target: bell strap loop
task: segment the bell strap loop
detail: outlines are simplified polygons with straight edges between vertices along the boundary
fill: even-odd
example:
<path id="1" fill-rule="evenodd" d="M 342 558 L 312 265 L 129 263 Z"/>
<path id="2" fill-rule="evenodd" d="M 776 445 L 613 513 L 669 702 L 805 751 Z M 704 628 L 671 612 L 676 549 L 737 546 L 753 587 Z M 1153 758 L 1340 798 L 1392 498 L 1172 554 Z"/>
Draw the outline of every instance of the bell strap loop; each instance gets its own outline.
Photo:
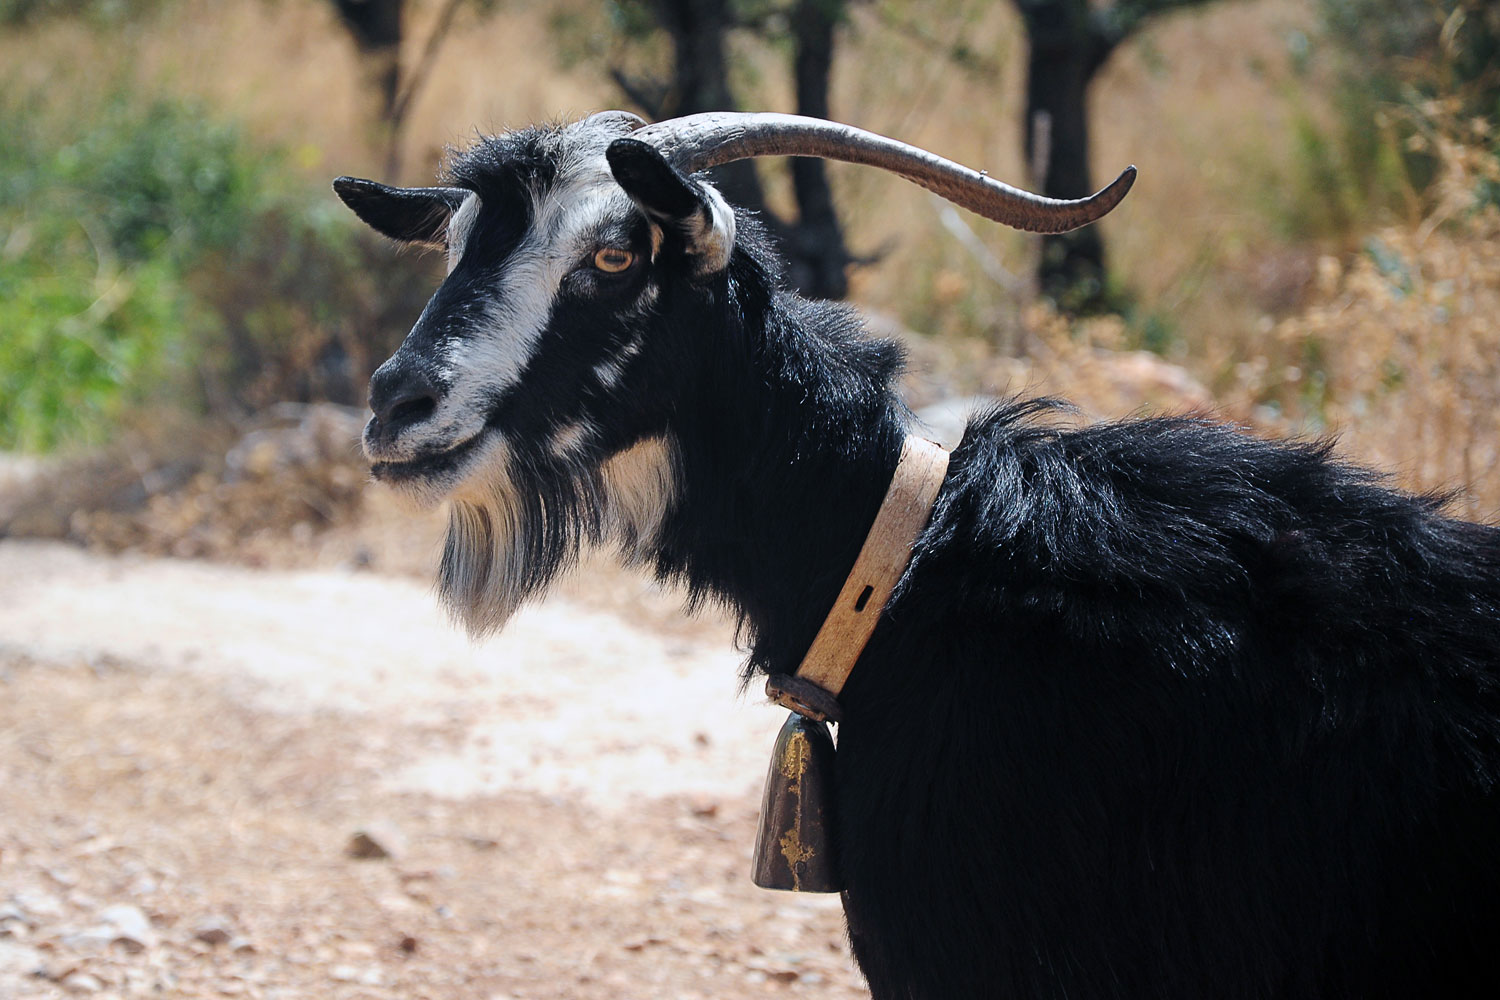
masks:
<path id="1" fill-rule="evenodd" d="M 807 718 L 821 722 L 830 721 L 836 723 L 842 722 L 842 709 L 836 697 L 810 681 L 795 675 L 779 674 L 767 677 L 766 694 L 772 702 Z"/>

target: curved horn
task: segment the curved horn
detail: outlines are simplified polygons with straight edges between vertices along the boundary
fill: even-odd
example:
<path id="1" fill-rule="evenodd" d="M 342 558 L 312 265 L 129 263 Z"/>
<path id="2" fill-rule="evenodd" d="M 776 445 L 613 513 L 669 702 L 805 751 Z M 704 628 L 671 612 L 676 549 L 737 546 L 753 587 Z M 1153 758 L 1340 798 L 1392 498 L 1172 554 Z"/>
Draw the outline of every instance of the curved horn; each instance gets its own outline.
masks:
<path id="1" fill-rule="evenodd" d="M 1065 233 L 1098 220 L 1120 203 L 1135 180 L 1136 167 L 1128 167 L 1109 185 L 1090 197 L 1073 200 L 1057 200 L 1025 192 L 915 146 L 843 124 L 808 117 L 769 113 L 709 112 L 659 122 L 637 130 L 632 137 L 651 143 L 678 168 L 688 172 L 707 169 L 735 160 L 766 155 L 809 156 L 874 166 L 899 174 L 950 201 L 990 219 L 1021 230 L 1047 234 Z"/>

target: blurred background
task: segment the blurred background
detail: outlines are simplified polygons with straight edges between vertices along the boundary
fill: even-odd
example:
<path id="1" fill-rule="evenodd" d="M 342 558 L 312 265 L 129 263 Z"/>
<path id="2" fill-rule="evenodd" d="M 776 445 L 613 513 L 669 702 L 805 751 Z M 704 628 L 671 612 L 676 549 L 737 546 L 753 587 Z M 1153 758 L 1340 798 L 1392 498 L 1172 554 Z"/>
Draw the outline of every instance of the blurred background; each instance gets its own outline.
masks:
<path id="1" fill-rule="evenodd" d="M 455 638 L 426 589 L 442 526 L 367 488 L 357 443 L 368 373 L 395 348 L 442 274 L 437 258 L 399 251 L 358 226 L 328 188 L 340 173 L 424 184 L 475 134 L 617 106 L 654 118 L 720 108 L 798 111 L 860 124 L 1059 198 L 1089 194 L 1130 162 L 1142 171 L 1131 197 L 1101 225 L 1064 238 L 1029 238 L 960 212 L 888 174 L 808 161 L 734 164 L 716 179 L 770 220 L 807 295 L 850 299 L 913 354 L 907 397 L 940 433 L 979 396 L 1061 393 L 1093 417 L 1207 411 L 1266 435 L 1336 436 L 1342 456 L 1387 470 L 1406 489 L 1452 491 L 1455 513 L 1493 521 L 1500 505 L 1500 6 L 1473 0 L 0 0 L 0 995 L 652 997 L 864 996 L 842 940 L 835 900 L 762 894 L 746 878 L 760 776 L 779 715 L 737 694 L 731 627 L 711 613 L 685 621 L 674 596 L 601 562 L 484 648 Z"/>

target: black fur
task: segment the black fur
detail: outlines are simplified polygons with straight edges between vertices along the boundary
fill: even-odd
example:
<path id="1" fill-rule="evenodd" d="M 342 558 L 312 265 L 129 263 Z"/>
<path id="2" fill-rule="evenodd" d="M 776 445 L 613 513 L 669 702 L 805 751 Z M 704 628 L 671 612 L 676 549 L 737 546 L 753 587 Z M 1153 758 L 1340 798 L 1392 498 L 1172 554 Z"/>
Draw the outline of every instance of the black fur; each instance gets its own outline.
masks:
<path id="1" fill-rule="evenodd" d="M 1159 418 L 1064 432 L 1047 426 L 1043 403 L 1013 404 L 970 426 L 910 569 L 846 688 L 838 758 L 841 845 L 854 950 L 877 1000 L 995 997 L 1343 997 L 1493 995 L 1500 990 L 1500 694 L 1500 530 L 1444 518 L 1439 500 L 1400 494 L 1314 445 L 1264 442 L 1207 421 Z M 890 388 L 900 360 L 893 346 L 862 338 L 850 313 L 775 291 L 773 268 L 743 239 L 719 306 L 698 304 L 683 341 L 672 431 L 682 444 L 683 498 L 659 553 L 658 571 L 739 610 L 756 670 L 793 670 L 846 574 L 893 470 L 904 415 Z"/>
<path id="2" fill-rule="evenodd" d="M 900 587 L 846 687 L 838 753 L 840 844 L 851 938 L 876 1000 L 1054 997 L 1310 998 L 1500 996 L 1500 529 L 1446 518 L 1440 499 L 1402 494 L 1313 444 L 1262 441 L 1201 419 L 1157 419 L 1059 430 L 1048 402 L 1010 403 L 972 422 Z M 783 290 L 778 255 L 754 220 L 742 214 L 728 272 L 693 278 L 668 244 L 650 275 L 661 291 L 647 315 L 626 316 L 597 295 L 565 300 L 532 367 L 543 374 L 496 402 L 495 421 L 542 436 L 579 411 L 608 430 L 592 461 L 656 434 L 677 442 L 679 495 L 650 557 L 660 577 L 684 583 L 693 601 L 721 600 L 739 614 L 752 672 L 794 670 L 852 563 L 890 478 L 908 418 L 892 387 L 903 360 L 895 344 L 867 338 L 850 309 L 803 301 Z M 554 533 L 536 557 L 549 576 L 590 532 L 588 472 L 555 470 L 539 449 L 522 479 Z M 590 383 L 589 366 L 622 337 L 645 338 L 618 387 Z M 494 144 L 456 169 L 455 182 L 475 189 L 518 167 Z"/>
<path id="3" fill-rule="evenodd" d="M 848 906 L 857 954 L 879 997 L 1384 997 L 1493 995 L 1500 986 L 1500 806 L 1493 787 L 1500 756 L 1500 531 L 1442 517 L 1438 501 L 1388 491 L 1371 474 L 1336 463 L 1323 446 L 1263 442 L 1202 421 L 1164 418 L 1062 432 L 1039 426 L 1016 404 L 971 425 L 901 590 L 847 687 L 839 753 Z"/>

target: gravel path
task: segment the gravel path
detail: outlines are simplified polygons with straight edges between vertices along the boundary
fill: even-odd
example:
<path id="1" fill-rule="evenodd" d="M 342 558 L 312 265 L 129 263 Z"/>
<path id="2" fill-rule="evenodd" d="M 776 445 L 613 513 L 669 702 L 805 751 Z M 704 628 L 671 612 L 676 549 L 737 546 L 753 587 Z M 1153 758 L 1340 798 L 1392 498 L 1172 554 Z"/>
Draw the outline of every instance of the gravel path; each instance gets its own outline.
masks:
<path id="1" fill-rule="evenodd" d="M 848 959 L 835 898 L 760 892 L 746 877 L 761 778 L 780 713 L 738 693 L 738 657 L 725 628 L 661 629 L 652 614 L 619 615 L 597 600 L 557 598 L 522 613 L 500 639 L 475 647 L 444 621 L 428 588 L 404 578 L 341 570 L 255 570 L 203 563 L 97 556 L 58 544 L 3 541 L 0 554 L 0 996 L 659 998 L 866 995 Z"/>

